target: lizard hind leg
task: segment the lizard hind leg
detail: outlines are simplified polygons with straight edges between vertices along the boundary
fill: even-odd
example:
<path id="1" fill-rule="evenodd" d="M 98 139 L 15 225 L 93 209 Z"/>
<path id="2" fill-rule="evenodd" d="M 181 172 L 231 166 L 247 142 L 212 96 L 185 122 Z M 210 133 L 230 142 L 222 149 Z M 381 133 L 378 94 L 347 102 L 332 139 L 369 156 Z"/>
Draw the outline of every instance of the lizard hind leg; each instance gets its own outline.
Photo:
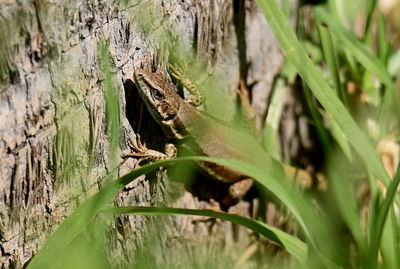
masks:
<path id="1" fill-rule="evenodd" d="M 242 199 L 247 193 L 253 185 L 254 181 L 250 178 L 246 178 L 238 181 L 230 185 L 228 189 L 228 192 L 222 201 L 222 205 L 229 206 L 236 203 L 238 201 Z"/>

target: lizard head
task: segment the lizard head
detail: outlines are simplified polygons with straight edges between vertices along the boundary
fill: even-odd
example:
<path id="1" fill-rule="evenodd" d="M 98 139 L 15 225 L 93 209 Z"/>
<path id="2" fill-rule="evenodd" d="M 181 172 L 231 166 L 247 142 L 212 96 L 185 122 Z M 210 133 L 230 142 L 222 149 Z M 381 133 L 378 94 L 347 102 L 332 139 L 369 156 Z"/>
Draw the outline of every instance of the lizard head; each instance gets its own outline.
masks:
<path id="1" fill-rule="evenodd" d="M 152 116 L 162 128 L 166 135 L 172 138 L 183 138 L 182 136 L 176 128 L 176 124 L 174 121 L 179 110 L 180 104 L 182 100 L 178 93 L 177 89 L 166 77 L 165 73 L 153 64 L 145 65 L 142 63 L 135 69 L 134 78 L 140 94 L 144 100 L 145 103 Z"/>

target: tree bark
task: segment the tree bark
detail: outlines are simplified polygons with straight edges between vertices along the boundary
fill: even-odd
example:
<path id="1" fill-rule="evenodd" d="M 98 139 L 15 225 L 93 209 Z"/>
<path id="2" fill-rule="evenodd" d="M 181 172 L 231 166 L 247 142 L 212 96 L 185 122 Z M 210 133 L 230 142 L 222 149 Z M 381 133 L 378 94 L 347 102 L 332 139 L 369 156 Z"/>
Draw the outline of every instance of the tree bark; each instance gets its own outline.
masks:
<path id="1" fill-rule="evenodd" d="M 130 2 L 98 0 L 61 2 L 52 0 L 6 1 L 0 2 L 0 140 L 0 261 L 2 268 L 22 268 L 40 248 L 46 239 L 77 206 L 101 188 L 107 175 L 115 168 L 109 155 L 110 139 L 107 134 L 105 97 L 103 79 L 99 61 L 98 45 L 101 40 L 106 42 L 115 70 L 114 79 L 120 104 L 121 132 L 120 152 L 130 151 L 128 140 L 138 133 L 152 146 L 161 148 L 166 141 L 157 125 L 141 108 L 143 104 L 134 89 L 132 78 L 134 66 L 147 53 L 162 45 L 157 43 L 157 24 L 167 23 L 175 33 L 179 33 L 183 46 L 194 49 L 199 56 L 222 71 L 227 93 L 234 96 L 242 78 L 251 86 L 252 103 L 259 127 L 264 123 L 274 78 L 283 61 L 279 48 L 264 18 L 253 1 L 216 0 L 206 1 L 185 0 L 141 1 Z M 154 258 L 154 265 L 163 268 L 186 266 L 183 258 L 179 263 L 177 257 L 191 259 L 193 264 L 210 265 L 210 260 L 219 261 L 213 265 L 222 269 L 231 264 L 252 245 L 251 233 L 228 222 L 199 222 L 196 217 L 171 217 L 164 220 L 162 228 L 148 218 L 136 216 L 118 218 L 111 226 L 111 257 L 119 257 L 121 266 L 131 263 L 142 264 L 146 255 Z M 122 205 L 158 205 L 169 197 L 168 191 L 177 187 L 166 179 L 166 173 L 160 170 L 153 175 L 139 178 L 133 182 L 120 194 L 115 203 Z M 209 203 L 177 184 L 182 190 L 172 199 L 174 207 L 205 208 Z M 135 159 L 119 160 L 118 177 L 134 168 Z M 153 11 L 159 18 L 147 25 L 152 29 L 143 29 L 143 10 Z M 250 216 L 250 203 L 243 201 L 230 210 L 238 210 L 245 215 Z M 144 247 L 151 244 L 153 253 Z"/>

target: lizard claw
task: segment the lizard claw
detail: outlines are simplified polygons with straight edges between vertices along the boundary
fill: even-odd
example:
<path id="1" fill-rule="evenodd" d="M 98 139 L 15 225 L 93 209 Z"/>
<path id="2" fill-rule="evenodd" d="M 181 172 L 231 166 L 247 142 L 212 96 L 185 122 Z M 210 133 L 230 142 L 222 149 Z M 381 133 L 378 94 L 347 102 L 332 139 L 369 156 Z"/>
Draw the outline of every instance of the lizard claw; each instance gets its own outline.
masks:
<path id="1" fill-rule="evenodd" d="M 146 144 L 141 142 L 141 138 L 139 134 L 137 134 L 136 137 L 136 141 L 135 143 L 131 137 L 129 137 L 128 141 L 130 148 L 137 152 L 135 153 L 133 153 L 123 154 L 122 157 L 145 157 L 147 154 L 148 150 L 146 146 Z"/>

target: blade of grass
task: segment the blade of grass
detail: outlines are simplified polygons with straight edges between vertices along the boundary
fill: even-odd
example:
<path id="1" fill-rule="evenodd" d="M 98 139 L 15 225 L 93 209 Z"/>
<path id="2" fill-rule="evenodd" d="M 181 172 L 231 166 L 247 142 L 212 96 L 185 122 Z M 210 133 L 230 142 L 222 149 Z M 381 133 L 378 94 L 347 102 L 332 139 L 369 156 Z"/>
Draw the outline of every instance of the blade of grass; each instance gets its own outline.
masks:
<path id="1" fill-rule="evenodd" d="M 318 110 L 318 106 L 317 108 L 316 102 L 313 97 L 312 92 L 308 86 L 304 81 L 302 81 L 304 94 L 308 110 L 311 116 L 313 125 L 314 125 L 316 130 L 319 137 L 319 140 L 323 149 L 325 153 L 329 153 L 331 150 L 331 142 L 329 134 L 326 129 L 323 122 L 323 119 L 320 112 Z"/>
<path id="2" fill-rule="evenodd" d="M 379 114 L 380 130 L 380 138 L 384 137 L 387 133 L 388 123 L 388 116 L 391 111 L 393 105 L 393 101 L 395 97 L 394 94 L 394 85 L 387 87 L 384 93 L 383 102 L 381 102 Z M 385 20 L 384 16 L 378 8 L 378 32 L 377 30 L 378 38 L 378 52 L 379 58 L 384 65 L 387 65 L 390 49 L 389 42 L 387 41 Z M 391 70 L 387 69 L 389 75 Z"/>
<path id="3" fill-rule="evenodd" d="M 338 125 L 346 135 L 351 144 L 365 162 L 366 166 L 372 171 L 374 175 L 382 180 L 387 185 L 390 180 L 382 164 L 369 141 L 365 135 L 359 128 L 343 105 L 335 95 L 324 79 L 320 70 L 313 64 L 295 36 L 292 30 L 275 1 L 255 0 L 264 14 L 279 43 L 284 54 L 297 70 L 301 77 L 309 86 L 321 104 L 337 123 Z M 385 78 L 386 82 L 391 83 L 390 79 Z"/>
<path id="4" fill-rule="evenodd" d="M 399 259 L 399 228 L 398 219 L 394 210 L 391 206 L 388 216 L 388 220 L 385 225 L 382 236 L 380 247 L 382 256 L 383 268 L 391 269 L 395 269 L 400 268 Z"/>
<path id="5" fill-rule="evenodd" d="M 353 187 L 351 179 L 337 167 L 341 167 L 340 162 L 343 160 L 335 158 L 338 156 L 331 153 L 329 161 L 329 169 L 328 173 L 333 192 L 335 199 L 335 203 L 339 210 L 344 221 L 349 228 L 357 244 L 357 248 L 359 249 L 361 253 L 367 253 L 367 248 L 366 241 L 362 230 L 360 224 L 359 213 L 359 209 Z"/>
<path id="6" fill-rule="evenodd" d="M 388 62 L 388 70 L 391 75 L 395 75 L 399 73 L 400 73 L 400 49 L 398 49 L 390 58 Z"/>
<path id="7" fill-rule="evenodd" d="M 393 180 L 390 184 L 387 190 L 386 196 L 377 212 L 378 212 L 378 215 L 374 222 L 376 222 L 371 224 L 370 235 L 371 239 L 370 250 L 370 255 L 371 261 L 376 263 L 377 259 L 378 252 L 381 241 L 382 236 L 384 227 L 390 208 L 393 204 L 396 192 L 400 182 L 400 164 L 399 164 L 396 171 L 397 171 L 395 176 Z M 376 265 L 372 267 L 373 269 Z"/>
<path id="8" fill-rule="evenodd" d="M 394 88 L 386 88 L 383 93 L 381 104 L 380 104 L 378 113 L 379 131 L 378 137 L 379 139 L 383 139 L 390 132 L 389 128 L 389 123 L 390 115 L 394 108 L 396 98 Z"/>
<path id="9" fill-rule="evenodd" d="M 340 41 L 342 46 L 338 48 L 347 51 L 357 59 L 365 68 L 367 70 L 375 74 L 383 84 L 392 89 L 394 85 L 391 77 L 384 65 L 379 59 L 380 58 L 375 57 L 367 47 L 353 35 L 349 31 L 345 29 L 330 15 L 326 11 L 321 8 L 316 8 L 314 11 L 315 16 L 321 21 L 328 25 L 334 34 L 335 38 L 336 38 Z"/>
<path id="10" fill-rule="evenodd" d="M 288 179 L 282 177 L 277 171 L 277 169 L 269 168 L 268 171 L 263 167 L 258 167 L 252 164 L 235 160 L 209 159 L 218 164 L 231 168 L 252 178 L 272 193 L 287 207 L 299 224 L 306 237 L 307 241 L 317 256 L 322 262 L 330 268 L 338 267 L 333 259 L 334 253 L 337 249 L 329 233 L 329 224 L 324 222 L 323 218 L 315 213 L 311 201 L 300 193 L 300 191 L 290 184 Z M 276 165 L 273 161 L 270 165 Z M 326 244 L 326 242 L 331 242 L 330 244 Z"/>
<path id="11" fill-rule="evenodd" d="M 229 221 L 245 227 L 269 239 L 285 249 L 292 255 L 297 258 L 301 262 L 305 262 L 307 258 L 307 245 L 299 239 L 288 234 L 272 226 L 247 218 L 237 215 L 227 213 L 208 210 L 188 209 L 164 207 L 113 207 L 102 210 L 101 213 L 114 214 L 127 214 L 151 216 L 174 215 L 192 215 L 212 217 Z"/>
<path id="12" fill-rule="evenodd" d="M 348 104 L 344 90 L 340 79 L 338 70 L 339 70 L 337 63 L 336 55 L 331 36 L 330 31 L 324 26 L 318 26 L 318 30 L 322 47 L 323 53 L 330 73 L 333 81 L 333 83 L 339 97 L 339 98 L 347 108 Z"/>
<path id="13" fill-rule="evenodd" d="M 270 155 L 279 160 L 280 155 L 279 150 L 279 125 L 283 109 L 284 103 L 285 105 L 284 99 L 288 92 L 288 88 L 284 79 L 280 77 L 275 80 L 273 91 L 272 92 L 271 101 L 269 105 L 267 116 L 265 121 L 265 125 L 263 137 L 263 145 L 266 150 Z"/>
<path id="14" fill-rule="evenodd" d="M 364 31 L 364 40 L 370 40 L 372 34 L 371 27 L 373 16 L 376 6 L 376 0 L 367 0 L 367 16 L 366 23 Z"/>
<path id="15" fill-rule="evenodd" d="M 32 259 L 27 268 L 31 269 L 34 268 L 50 268 L 60 256 L 60 251 L 73 241 L 85 228 L 91 221 L 99 211 L 103 207 L 108 204 L 123 187 L 134 179 L 159 167 L 170 163 L 173 161 L 162 161 L 164 162 L 153 163 L 142 167 L 129 173 L 115 181 L 111 181 L 100 191 L 84 202 L 67 218 L 63 222 L 51 236 L 46 241 L 38 253 Z"/>
<path id="16" fill-rule="evenodd" d="M 353 157 L 350 144 L 349 143 L 346 136 L 343 132 L 339 127 L 335 121 L 329 121 L 327 129 L 331 132 L 330 133 L 337 143 L 347 158 L 350 162 L 353 160 Z M 319 112 L 327 118 L 329 117 L 327 116 L 325 111 L 321 111 Z"/>
<path id="17" fill-rule="evenodd" d="M 116 194 L 127 184 L 142 174 L 147 173 L 159 167 L 174 163 L 189 161 L 202 161 L 213 162 L 223 166 L 227 166 L 251 177 L 268 189 L 282 201 L 294 215 L 302 228 L 308 240 L 312 245 L 316 246 L 316 238 L 323 238 L 323 243 L 330 239 L 325 234 L 326 228 L 322 223 L 320 218 L 315 215 L 309 202 L 285 180 L 272 174 L 266 174 L 266 169 L 259 169 L 253 165 L 233 160 L 226 160 L 204 157 L 188 157 L 171 160 L 161 161 L 147 165 L 135 170 L 116 180 L 108 183 L 103 189 L 80 205 L 58 228 L 47 240 L 42 248 L 33 258 L 27 269 L 38 268 L 49 268 L 60 256 L 58 254 L 80 234 L 102 208 L 112 201 Z M 326 258 L 322 257 L 327 263 L 330 262 Z M 318 251 L 318 246 L 314 248 Z M 321 248 L 325 248 L 322 244 Z"/>
<path id="18" fill-rule="evenodd" d="M 390 48 L 387 36 L 386 28 L 387 29 L 384 16 L 380 10 L 378 10 L 379 14 L 378 21 L 378 28 L 377 32 L 378 34 L 379 54 L 378 54 L 381 61 L 383 63 L 387 66 L 387 61 L 388 59 Z"/>
<path id="19" fill-rule="evenodd" d="M 358 63 L 354 58 L 348 51 L 344 51 L 343 53 L 346 61 L 344 64 L 348 65 L 349 72 L 354 80 L 357 81 L 359 81 L 362 74 L 360 74 L 360 68 Z"/>
<path id="20" fill-rule="evenodd" d="M 100 67 L 104 80 L 103 82 L 105 91 L 106 117 L 107 134 L 109 138 L 110 144 L 110 162 L 109 166 L 112 171 L 117 164 L 118 153 L 120 138 L 120 107 L 119 102 L 118 91 L 115 85 L 112 65 L 111 58 L 105 41 L 101 41 L 98 45 Z"/>
<path id="21" fill-rule="evenodd" d="M 339 22 L 340 20 L 341 25 L 345 25 L 343 26 L 347 28 L 349 27 L 349 23 L 346 17 L 345 17 L 346 15 L 344 11 L 343 2 L 342 0 L 336 0 L 334 1 L 327 1 L 327 6 L 328 4 L 330 12 Z"/>

